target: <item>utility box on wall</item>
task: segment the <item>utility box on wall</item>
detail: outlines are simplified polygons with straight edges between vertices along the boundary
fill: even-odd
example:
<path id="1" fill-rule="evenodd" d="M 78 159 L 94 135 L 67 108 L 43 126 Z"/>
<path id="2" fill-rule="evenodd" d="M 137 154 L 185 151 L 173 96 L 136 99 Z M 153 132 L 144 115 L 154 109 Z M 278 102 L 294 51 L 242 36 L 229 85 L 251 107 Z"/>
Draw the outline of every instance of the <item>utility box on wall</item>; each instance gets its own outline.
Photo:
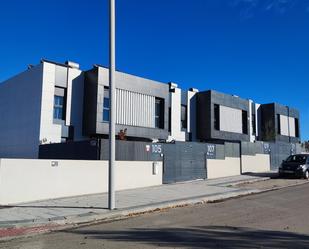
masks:
<path id="1" fill-rule="evenodd" d="M 159 173 L 159 166 L 158 162 L 153 162 L 153 175 L 158 175 Z"/>

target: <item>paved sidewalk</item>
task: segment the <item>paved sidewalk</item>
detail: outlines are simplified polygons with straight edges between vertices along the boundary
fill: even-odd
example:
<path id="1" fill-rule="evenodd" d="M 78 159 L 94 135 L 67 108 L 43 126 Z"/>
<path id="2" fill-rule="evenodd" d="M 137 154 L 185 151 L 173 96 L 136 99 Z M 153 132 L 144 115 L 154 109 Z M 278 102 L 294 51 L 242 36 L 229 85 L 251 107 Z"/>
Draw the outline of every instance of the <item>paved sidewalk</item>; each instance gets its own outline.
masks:
<path id="1" fill-rule="evenodd" d="M 200 202 L 215 201 L 222 199 L 259 192 L 258 190 L 252 189 L 241 189 L 234 185 L 241 183 L 268 180 L 269 177 L 250 176 L 242 175 L 240 176 L 230 177 L 211 180 L 204 180 L 173 184 L 137 189 L 116 192 L 116 210 L 111 211 L 107 209 L 107 194 L 99 194 L 42 201 L 35 202 L 7 207 L 0 207 L 0 237 L 21 235 L 27 233 L 27 227 L 29 233 L 43 231 L 45 229 L 38 229 L 34 231 L 28 228 L 47 226 L 46 230 L 52 230 L 53 227 L 91 222 L 98 220 L 111 219 L 119 218 L 128 215 L 156 210 L 162 208 L 174 207 L 175 206 L 192 204 Z"/>

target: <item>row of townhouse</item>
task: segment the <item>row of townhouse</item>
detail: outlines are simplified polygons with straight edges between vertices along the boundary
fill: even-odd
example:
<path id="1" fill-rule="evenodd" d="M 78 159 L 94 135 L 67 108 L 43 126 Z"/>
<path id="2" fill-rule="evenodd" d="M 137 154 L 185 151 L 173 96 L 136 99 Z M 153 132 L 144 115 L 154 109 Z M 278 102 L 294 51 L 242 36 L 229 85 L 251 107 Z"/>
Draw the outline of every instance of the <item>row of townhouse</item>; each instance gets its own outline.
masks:
<path id="1" fill-rule="evenodd" d="M 182 90 L 174 83 L 163 83 L 120 72 L 116 72 L 116 133 L 126 129 L 127 140 L 144 141 L 195 141 L 204 142 L 241 141 L 248 142 L 263 141 L 300 143 L 299 111 L 295 109 L 275 103 L 267 104 L 259 104 L 249 100 L 211 90 L 200 92 L 196 89 Z M 77 63 L 67 62 L 63 64 L 42 59 L 40 64 L 36 66 L 30 66 L 27 71 L 23 72 L 0 84 L 0 111 L 1 115 L 0 130 L 0 157 L 19 158 L 38 158 L 39 144 L 60 143 L 87 140 L 91 138 L 108 138 L 109 106 L 109 76 L 108 68 L 96 65 L 90 70 L 82 71 Z"/>

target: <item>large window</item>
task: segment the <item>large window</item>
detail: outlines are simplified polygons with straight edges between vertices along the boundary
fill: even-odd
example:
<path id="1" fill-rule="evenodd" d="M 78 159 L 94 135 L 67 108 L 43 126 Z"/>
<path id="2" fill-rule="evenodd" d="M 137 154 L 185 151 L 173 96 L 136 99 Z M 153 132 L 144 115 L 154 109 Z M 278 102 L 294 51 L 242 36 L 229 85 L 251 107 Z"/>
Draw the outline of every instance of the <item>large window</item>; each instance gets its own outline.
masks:
<path id="1" fill-rule="evenodd" d="M 214 104 L 214 129 L 216 130 L 220 130 L 220 106 L 218 104 Z"/>
<path id="2" fill-rule="evenodd" d="M 277 134 L 281 135 L 281 121 L 280 114 L 277 114 Z"/>
<path id="3" fill-rule="evenodd" d="M 299 137 L 299 121 L 296 117 L 295 119 L 295 135 L 298 139 Z"/>
<path id="4" fill-rule="evenodd" d="M 55 95 L 54 98 L 54 109 L 53 118 L 57 120 L 64 120 L 64 98 L 63 96 L 59 96 Z"/>
<path id="5" fill-rule="evenodd" d="M 248 111 L 242 110 L 242 133 L 244 134 L 248 134 L 248 117 L 247 112 Z"/>
<path id="6" fill-rule="evenodd" d="M 181 105 L 181 128 L 183 129 L 187 129 L 187 106 L 183 105 Z"/>
<path id="7" fill-rule="evenodd" d="M 103 105 L 103 122 L 109 122 L 110 114 L 110 107 L 109 94 L 109 90 L 108 88 L 104 88 L 104 92 Z"/>
<path id="8" fill-rule="evenodd" d="M 164 100 L 160 98 L 156 98 L 155 101 L 155 128 L 164 129 Z"/>

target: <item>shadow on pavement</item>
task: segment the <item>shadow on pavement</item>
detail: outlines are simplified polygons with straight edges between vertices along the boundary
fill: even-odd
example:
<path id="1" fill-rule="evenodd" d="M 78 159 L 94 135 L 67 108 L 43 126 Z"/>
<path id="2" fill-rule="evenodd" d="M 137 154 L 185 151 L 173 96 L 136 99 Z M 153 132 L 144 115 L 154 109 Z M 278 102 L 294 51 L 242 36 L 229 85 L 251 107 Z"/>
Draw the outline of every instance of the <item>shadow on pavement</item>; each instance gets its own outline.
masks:
<path id="1" fill-rule="evenodd" d="M 65 205 L 67 206 L 59 205 L 0 205 L 0 209 L 15 208 L 49 208 L 53 208 L 58 209 L 56 208 L 63 209 L 93 209 L 108 210 L 108 208 L 107 207 L 87 206 L 73 206 Z"/>
<path id="2" fill-rule="evenodd" d="M 243 173 L 243 175 L 258 177 L 270 177 L 271 179 L 275 179 L 279 178 L 279 174 L 277 172 L 273 172 L 259 173 L 245 172 L 247 173 Z"/>
<path id="3" fill-rule="evenodd" d="M 143 244 L 158 246 L 177 248 L 187 247 L 192 248 L 226 248 L 230 249 L 243 248 L 291 248 L 295 249 L 300 248 L 309 248 L 309 236 L 289 232 L 258 230 L 253 229 L 223 226 L 202 226 L 204 227 L 180 228 L 173 228 L 151 229 L 144 228 L 138 229 L 133 229 L 118 231 L 106 231 L 82 229 L 66 231 L 68 233 L 83 235 L 90 239 L 103 240 L 107 240 L 119 242 L 126 242 L 137 243 L 139 248 Z"/>

